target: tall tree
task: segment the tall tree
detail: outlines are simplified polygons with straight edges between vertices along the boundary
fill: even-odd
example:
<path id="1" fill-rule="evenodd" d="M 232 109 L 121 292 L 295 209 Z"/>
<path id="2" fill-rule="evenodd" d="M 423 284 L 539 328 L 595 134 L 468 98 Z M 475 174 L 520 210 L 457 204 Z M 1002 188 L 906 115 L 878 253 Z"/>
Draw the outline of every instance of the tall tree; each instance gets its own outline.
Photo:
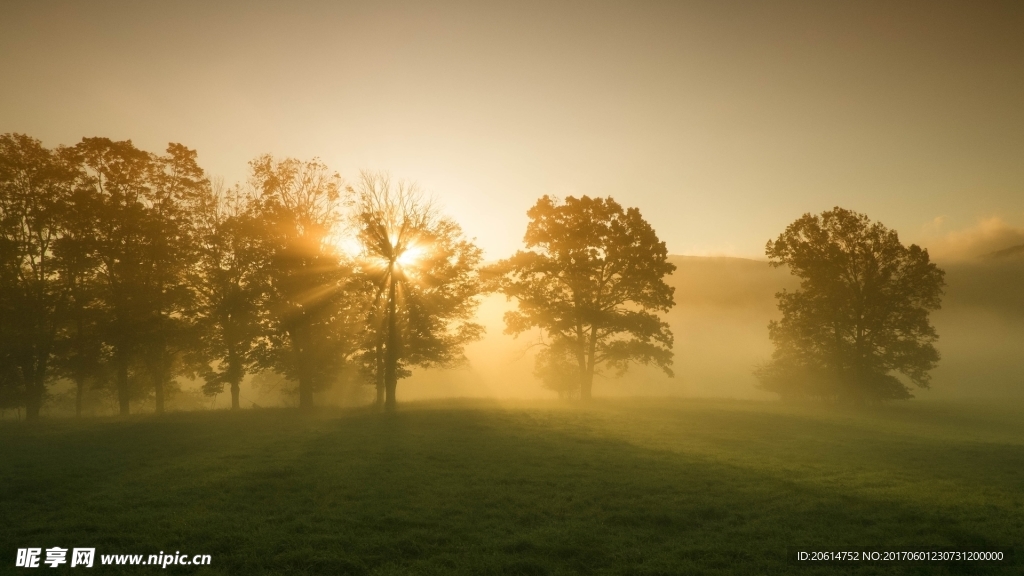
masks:
<path id="1" fill-rule="evenodd" d="M 940 307 L 944 272 L 931 262 L 927 251 L 915 245 L 903 246 L 896 232 L 870 220 L 866 215 L 837 207 L 819 215 L 806 214 L 788 226 L 776 240 L 767 242 L 766 252 L 773 267 L 786 266 L 802 281 L 799 290 L 781 292 L 777 296 L 782 319 L 769 323 L 769 336 L 775 347 L 771 361 L 756 372 L 763 388 L 786 397 L 812 396 L 850 402 L 876 401 L 911 398 L 910 389 L 897 375 L 925 389 L 930 383 L 930 372 L 940 358 L 932 343 L 938 338 L 928 314 Z"/>
<path id="2" fill-rule="evenodd" d="M 567 197 L 563 203 L 544 195 L 527 213 L 530 220 L 524 239 L 527 249 L 489 269 L 496 289 L 517 302 L 519 309 L 505 313 L 506 333 L 517 335 L 536 327 L 547 337 L 547 348 L 538 357 L 537 371 L 559 392 L 590 399 L 594 376 L 604 364 L 622 372 L 633 362 L 656 365 L 671 377 L 673 339 L 670 328 L 656 315 L 673 307 L 673 289 L 663 281 L 676 267 L 667 261 L 667 248 L 636 208 L 624 209 L 611 198 Z M 577 381 L 564 385 L 564 377 L 574 377 Z"/>
<path id="3" fill-rule="evenodd" d="M 270 289 L 260 245 L 260 220 L 254 212 L 253 198 L 237 187 L 226 190 L 218 188 L 200 206 L 195 215 L 198 229 L 199 258 L 193 273 L 193 285 L 197 288 L 200 331 L 205 359 L 216 364 L 204 371 L 204 393 L 212 396 L 223 392 L 225 384 L 229 387 L 233 410 L 240 409 L 240 385 L 245 376 L 253 367 L 255 346 L 261 335 L 261 322 L 265 317 L 266 297 Z"/>
<path id="4" fill-rule="evenodd" d="M 340 371 L 344 361 L 356 351 L 359 340 L 358 307 L 345 287 L 352 271 L 343 264 L 335 243 L 344 205 L 344 190 L 340 178 L 317 159 L 304 162 L 293 159 L 275 160 L 268 154 L 251 162 L 250 185 L 256 194 L 257 210 L 262 226 L 260 237 L 269 292 L 266 299 L 269 312 L 256 357 L 263 367 L 270 368 L 297 382 L 300 408 L 312 409 L 315 392 L 330 386 Z"/>
<path id="5" fill-rule="evenodd" d="M 65 150 L 49 151 L 37 140 L 21 134 L 0 134 L 0 317 L 0 358 L 7 367 L 0 376 L 6 382 L 7 396 L 24 398 L 28 419 L 37 419 L 45 396 L 55 342 L 67 296 L 57 267 L 54 262 L 54 245 L 63 232 L 63 218 L 75 178 L 75 171 Z"/>
<path id="6" fill-rule="evenodd" d="M 210 183 L 197 162 L 197 152 L 180 144 L 170 143 L 164 156 L 152 156 L 148 205 L 145 233 L 148 238 L 144 255 L 144 297 L 142 304 L 147 321 L 141 347 L 141 357 L 154 390 L 156 413 L 163 413 L 166 397 L 176 375 L 186 369 L 184 359 L 196 343 L 195 325 L 196 315 L 194 285 L 188 281 L 191 270 L 199 259 L 199 231 L 197 227 L 197 213 L 210 196 Z"/>
<path id="7" fill-rule="evenodd" d="M 154 232 L 161 228 L 154 221 L 152 179 L 154 171 L 152 155 L 135 147 L 130 141 L 117 142 L 106 138 L 85 138 L 75 148 L 87 173 L 100 205 L 94 229 L 98 263 L 99 294 L 104 320 L 101 328 L 104 340 L 111 347 L 119 409 L 122 415 L 129 415 L 131 399 L 142 396 L 139 365 L 142 347 L 153 320 L 149 279 L 153 277 Z"/>
<path id="8" fill-rule="evenodd" d="M 354 224 L 361 249 L 358 271 L 373 295 L 373 302 L 369 309 L 366 348 L 378 387 L 378 404 L 384 391 L 384 406 L 392 410 L 396 405 L 396 390 L 399 379 L 410 374 L 410 367 L 452 366 L 464 360 L 463 345 L 482 336 L 483 327 L 470 321 L 477 306 L 476 296 L 481 288 L 477 271 L 482 255 L 482 251 L 463 235 L 461 228 L 453 220 L 440 216 L 412 185 L 393 183 L 386 174 L 363 172 L 357 195 Z"/>
<path id="9" fill-rule="evenodd" d="M 54 366 L 58 375 L 75 383 L 76 399 L 76 416 L 81 416 L 87 387 L 101 385 L 107 348 L 102 337 L 103 311 L 99 297 L 98 276 L 99 265 L 95 229 L 96 222 L 102 215 L 100 200 L 79 169 L 76 185 L 67 200 L 63 216 L 63 232 L 54 243 L 55 266 L 59 269 L 66 296 L 66 311 L 59 330 Z M 74 157 L 73 162 L 78 165 L 79 159 Z"/>

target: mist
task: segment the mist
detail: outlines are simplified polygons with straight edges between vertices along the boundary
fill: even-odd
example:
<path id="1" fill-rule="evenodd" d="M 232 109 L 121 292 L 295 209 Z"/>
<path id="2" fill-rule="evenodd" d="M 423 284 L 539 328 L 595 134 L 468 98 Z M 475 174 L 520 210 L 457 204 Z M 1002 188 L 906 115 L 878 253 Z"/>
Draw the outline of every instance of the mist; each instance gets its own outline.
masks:
<path id="1" fill-rule="evenodd" d="M 759 390 L 752 371 L 771 356 L 772 347 L 767 337 L 767 323 L 778 318 L 775 293 L 798 288 L 798 281 L 784 268 L 771 268 L 766 261 L 731 257 L 670 256 L 678 270 L 665 281 L 675 288 L 675 306 L 666 316 L 675 337 L 674 379 L 646 366 L 634 365 L 621 377 L 609 370 L 595 381 L 595 395 L 607 397 L 651 396 L 776 400 L 776 395 Z M 917 401 L 1024 402 L 1024 276 L 1024 249 L 1005 253 L 987 253 L 938 265 L 947 272 L 943 307 L 932 315 L 939 337 L 937 344 L 941 357 L 930 388 L 913 390 Z M 476 319 L 486 327 L 484 338 L 466 346 L 466 364 L 454 370 L 415 370 L 412 376 L 402 381 L 402 396 L 409 401 L 459 397 L 502 399 L 557 399 L 533 374 L 534 357 L 543 340 L 537 332 L 514 338 L 504 333 L 503 314 L 516 306 L 502 295 L 482 296 Z M 244 395 L 259 405 L 289 405 L 288 397 L 274 394 L 287 386 L 270 374 L 246 381 Z M 323 401 L 332 405 L 372 401 L 372 389 L 366 387 L 328 392 Z M 208 405 L 227 408 L 226 397 Z"/>
<path id="2" fill-rule="evenodd" d="M 609 372 L 595 382 L 596 396 L 665 396 L 770 400 L 776 396 L 759 390 L 752 370 L 770 357 L 772 348 L 767 336 L 768 321 L 779 318 L 774 294 L 785 289 L 795 289 L 799 282 L 784 268 L 771 268 L 766 261 L 728 257 L 671 256 L 678 270 L 665 281 L 675 288 L 676 305 L 666 316 L 675 337 L 674 379 L 644 366 L 633 366 L 620 378 Z M 930 388 L 913 390 L 917 399 L 997 402 L 1004 399 L 1024 402 L 1024 250 L 1002 255 L 985 254 L 969 259 L 937 264 L 946 271 L 946 289 L 942 308 L 933 314 L 941 357 Z M 418 371 L 403 383 L 405 396 L 411 399 L 452 397 L 555 398 L 532 374 L 534 350 L 541 336 L 513 338 L 503 334 L 502 314 L 515 306 L 500 296 L 490 295 L 482 301 L 478 319 L 488 328 L 484 339 L 467 347 L 468 365 L 456 371 Z"/>

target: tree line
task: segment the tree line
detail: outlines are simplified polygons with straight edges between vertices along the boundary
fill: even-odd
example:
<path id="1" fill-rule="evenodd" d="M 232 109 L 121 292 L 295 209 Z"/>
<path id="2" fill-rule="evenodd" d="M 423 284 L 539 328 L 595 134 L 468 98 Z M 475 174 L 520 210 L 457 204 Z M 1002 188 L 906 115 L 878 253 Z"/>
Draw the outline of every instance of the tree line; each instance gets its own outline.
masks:
<path id="1" fill-rule="evenodd" d="M 247 181 L 229 186 L 211 180 L 199 165 L 196 151 L 172 142 L 161 155 L 141 150 L 130 142 L 96 138 L 50 149 L 25 134 L 0 134 L 0 408 L 24 407 L 29 419 L 37 418 L 54 382 L 72 382 L 79 416 L 86 391 L 103 388 L 115 396 L 121 415 L 130 413 L 132 402 L 151 401 L 159 414 L 182 379 L 199 380 L 208 396 L 230 391 L 232 410 L 240 407 L 240 385 L 247 375 L 270 370 L 292 383 L 301 409 L 314 406 L 314 396 L 346 378 L 374 386 L 378 406 L 395 407 L 397 383 L 416 367 L 452 367 L 464 361 L 464 346 L 484 334 L 474 315 L 480 294 L 502 293 L 517 306 L 505 315 L 506 334 L 537 332 L 541 338 L 534 371 L 546 387 L 567 398 L 590 398 L 596 374 L 624 372 L 631 364 L 653 365 L 672 377 L 673 334 L 661 315 L 675 305 L 667 249 L 637 208 L 624 208 L 611 198 L 540 198 L 529 211 L 523 251 L 484 267 L 481 250 L 414 185 L 366 171 L 350 186 L 320 161 L 262 156 L 250 161 Z M 843 402 L 910 398 L 906 381 L 926 388 L 938 358 L 928 312 L 939 308 L 944 276 L 921 247 L 903 245 L 894 232 L 858 213 L 837 208 L 819 215 L 805 214 L 766 248 L 770 266 L 786 266 L 802 280 L 800 290 L 778 294 L 781 318 L 768 326 L 775 354 L 755 372 L 762 388 L 786 398 L 813 397 Z"/>
<path id="2" fill-rule="evenodd" d="M 72 382 L 79 416 L 86 391 L 103 388 L 115 395 L 120 414 L 129 414 L 133 402 L 151 401 L 159 414 L 181 379 L 200 380 L 207 395 L 230 391 L 233 410 L 240 408 L 240 386 L 247 374 L 275 371 L 294 385 L 300 408 L 312 407 L 315 395 L 347 376 L 375 387 L 379 406 L 395 406 L 397 383 L 416 367 L 450 367 L 464 361 L 463 346 L 481 336 L 484 328 L 473 321 L 479 294 L 497 290 L 517 299 L 520 309 L 506 317 L 510 334 L 538 328 L 547 340 L 536 370 L 550 388 L 570 397 L 589 397 L 594 376 L 603 364 L 622 370 L 631 362 L 655 363 L 670 373 L 672 334 L 655 313 L 672 307 L 672 290 L 662 280 L 672 269 L 665 246 L 635 208 L 625 210 L 612 199 L 542 198 L 531 211 L 526 252 L 482 268 L 482 251 L 416 187 L 381 173 L 363 173 L 352 186 L 318 160 L 276 159 L 266 154 L 251 161 L 246 182 L 230 186 L 212 182 L 199 165 L 196 151 L 172 142 L 162 155 L 140 150 L 131 142 L 89 137 L 75 145 L 49 149 L 28 135 L 0 135 L 0 407 L 24 407 L 29 418 L 36 419 L 55 381 Z"/>
<path id="3" fill-rule="evenodd" d="M 321 162 L 260 156 L 251 162 L 247 183 L 230 187 L 212 184 L 198 163 L 196 151 L 171 143 L 163 155 L 142 151 L 129 142 L 87 137 L 75 146 L 49 149 L 27 135 L 7 134 L 0 137 L 0 389 L 4 406 L 24 406 L 29 419 L 37 417 L 50 385 L 61 378 L 75 383 L 79 415 L 85 390 L 98 387 L 115 391 L 120 414 L 128 414 L 133 401 L 151 398 L 159 413 L 180 378 L 200 379 L 207 394 L 230 390 L 233 408 L 239 408 L 239 385 L 248 373 L 271 369 L 296 384 L 300 407 L 311 407 L 314 394 L 330 386 L 346 368 L 379 385 L 382 403 L 394 405 L 395 383 L 413 366 L 448 365 L 460 360 L 462 344 L 480 335 L 481 328 L 472 321 L 481 251 L 464 237 L 458 225 L 439 214 L 412 187 L 393 183 L 385 174 L 364 174 L 355 187 L 347 186 Z M 344 254 L 337 240 L 347 230 L 361 241 L 355 254 Z"/>

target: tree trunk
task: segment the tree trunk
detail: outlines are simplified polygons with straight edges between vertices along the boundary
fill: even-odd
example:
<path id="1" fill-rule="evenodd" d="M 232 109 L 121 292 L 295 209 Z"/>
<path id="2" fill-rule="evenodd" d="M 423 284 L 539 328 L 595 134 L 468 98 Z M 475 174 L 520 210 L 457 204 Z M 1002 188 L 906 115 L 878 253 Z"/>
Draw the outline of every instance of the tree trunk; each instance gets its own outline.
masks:
<path id="1" fill-rule="evenodd" d="M 397 382 L 390 382 L 386 385 L 385 392 L 386 390 L 385 403 L 385 410 L 392 411 L 396 408 L 396 392 Z"/>
<path id="2" fill-rule="evenodd" d="M 312 383 L 307 374 L 301 374 L 299 380 L 299 409 L 306 411 L 313 409 L 313 396 Z"/>
<path id="3" fill-rule="evenodd" d="M 579 382 L 579 391 L 581 400 L 589 398 L 589 389 L 585 393 L 584 389 L 587 388 L 587 381 L 588 365 L 584 348 L 584 332 L 582 324 L 577 321 L 576 330 L 576 336 L 577 340 L 575 348 L 575 352 L 579 373 L 578 372 Z"/>
<path id="4" fill-rule="evenodd" d="M 298 372 L 299 409 L 303 411 L 309 411 L 313 409 L 313 378 L 310 372 L 311 367 L 305 352 L 309 349 L 307 327 L 304 323 L 305 318 L 299 320 L 291 332 L 292 348 Z"/>
<path id="5" fill-rule="evenodd" d="M 580 399 L 584 401 L 592 400 L 592 393 L 593 373 L 588 374 L 584 374 L 583 378 L 583 382 L 581 384 Z"/>
<path id="6" fill-rule="evenodd" d="M 376 394 L 376 407 L 381 408 L 384 406 L 385 396 L 384 362 L 383 349 L 383 344 L 379 341 L 375 348 L 375 360 L 376 368 L 375 372 Z"/>
<path id="7" fill-rule="evenodd" d="M 129 395 L 128 367 L 126 360 L 122 358 L 118 363 L 117 387 L 120 413 L 121 416 L 126 416 L 130 414 Z"/>
<path id="8" fill-rule="evenodd" d="M 164 380 L 161 373 L 154 379 L 155 383 L 155 410 L 157 414 L 162 414 L 164 411 L 165 391 L 164 386 Z"/>
<path id="9" fill-rule="evenodd" d="M 393 410 L 396 405 L 397 374 L 399 355 L 399 338 L 397 326 L 396 282 L 392 274 L 389 289 L 387 343 L 385 350 L 384 380 L 386 396 L 384 405 L 386 410 Z"/>
<path id="10" fill-rule="evenodd" d="M 86 380 L 82 363 L 83 359 L 84 339 L 83 335 L 84 327 L 82 308 L 76 298 L 75 317 L 75 323 L 76 329 L 75 333 L 74 348 L 77 360 L 74 370 L 75 374 L 76 394 L 76 418 L 81 418 L 85 382 Z"/>
<path id="11" fill-rule="evenodd" d="M 596 365 L 595 366 L 596 350 L 596 339 L 597 327 L 596 324 L 591 326 L 586 361 L 585 371 L 583 375 L 581 386 L 581 400 L 590 400 L 592 397 L 592 387 Z"/>
<path id="12" fill-rule="evenodd" d="M 236 350 L 235 343 L 231 341 L 228 347 L 227 363 L 228 363 L 226 376 L 230 385 L 231 399 L 232 401 L 231 410 L 240 410 L 240 384 L 245 375 L 245 369 L 242 360 Z"/>
<path id="13" fill-rule="evenodd" d="M 79 375 L 76 379 L 76 417 L 80 419 L 82 412 L 83 399 L 84 393 L 85 379 Z"/>
<path id="14" fill-rule="evenodd" d="M 33 421 L 38 419 L 42 403 L 42 396 L 43 386 L 35 382 L 30 382 L 26 389 L 26 420 Z"/>
<path id="15" fill-rule="evenodd" d="M 26 420 L 38 420 L 45 393 L 45 363 L 38 362 L 33 359 L 29 365 L 27 366 L 28 370 L 23 370 L 22 373 L 25 379 L 25 388 Z M 34 351 L 39 351 L 36 347 Z"/>

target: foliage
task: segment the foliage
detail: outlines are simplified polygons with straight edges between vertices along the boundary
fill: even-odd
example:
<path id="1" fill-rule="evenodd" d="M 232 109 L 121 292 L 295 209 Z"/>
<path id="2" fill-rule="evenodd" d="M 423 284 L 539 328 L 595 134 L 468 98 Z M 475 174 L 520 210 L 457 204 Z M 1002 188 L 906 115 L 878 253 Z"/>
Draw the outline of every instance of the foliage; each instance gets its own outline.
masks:
<path id="1" fill-rule="evenodd" d="M 149 296 L 147 306 L 150 319 L 144 338 L 142 360 L 154 388 L 156 412 L 162 412 L 166 390 L 174 384 L 176 374 L 193 374 L 194 370 L 187 362 L 193 355 L 197 340 L 195 332 L 197 315 L 195 287 L 189 282 L 191 270 L 198 258 L 200 231 L 196 228 L 198 208 L 209 201 L 210 183 L 197 162 L 197 153 L 180 144 L 171 143 L 163 156 L 150 157 L 153 164 L 151 218 L 146 232 L 152 240 L 148 244 L 149 278 L 145 281 Z"/>
<path id="2" fill-rule="evenodd" d="M 265 304 L 269 288 L 259 236 L 261 230 L 252 195 L 243 193 L 237 186 L 228 190 L 219 185 L 197 208 L 195 215 L 198 234 L 196 263 L 192 271 L 191 284 L 196 288 L 198 333 L 201 340 L 199 354 L 206 365 L 201 371 L 205 382 L 203 392 L 210 396 L 222 393 L 226 384 L 231 394 L 232 409 L 240 409 L 240 386 L 245 375 L 255 367 L 254 351 L 261 334 L 261 322 L 265 321 Z"/>
<path id="3" fill-rule="evenodd" d="M 940 358 L 932 343 L 939 337 L 929 320 L 929 312 L 939 309 L 943 285 L 943 271 L 929 261 L 928 251 L 915 245 L 903 246 L 896 232 L 869 220 L 867 216 L 838 207 L 818 215 L 806 214 L 794 222 L 774 241 L 768 242 L 766 251 L 772 266 L 787 266 L 801 281 L 800 289 L 777 294 L 782 320 L 770 322 L 768 335 L 775 346 L 772 360 L 756 372 L 763 388 L 786 397 L 806 396 L 856 402 L 911 398 L 910 389 L 895 374 L 899 374 L 920 387 L 928 387 L 931 371 Z"/>
<path id="4" fill-rule="evenodd" d="M 352 275 L 351 267 L 343 262 L 334 243 L 342 217 L 345 190 L 339 177 L 317 159 L 305 162 L 293 159 L 275 160 L 268 155 L 252 161 L 249 186 L 253 189 L 255 214 L 260 223 L 257 246 L 266 291 L 265 300 L 268 313 L 263 323 L 262 336 L 255 351 L 259 366 L 277 371 L 298 384 L 300 408 L 312 408 L 314 393 L 331 385 L 350 356 L 356 352 L 361 341 L 361 312 L 365 295 L 347 289 Z"/>
<path id="5" fill-rule="evenodd" d="M 101 330 L 104 322 L 104 308 L 100 293 L 100 266 L 98 244 L 94 229 L 96 221 L 102 217 L 101 201 L 79 167 L 76 171 L 76 181 L 62 216 L 62 234 L 53 242 L 54 262 L 60 274 L 67 301 L 54 349 L 53 366 L 55 376 L 71 380 L 75 385 L 75 414 L 81 416 L 87 390 L 102 388 L 108 386 L 110 349 L 103 339 Z"/>
<path id="6" fill-rule="evenodd" d="M 54 246 L 62 234 L 76 175 L 66 150 L 51 151 L 43 147 L 39 141 L 20 134 L 5 134 L 0 137 L 0 366 L 0 385 L 4 390 L 5 403 L 24 401 L 28 418 L 37 418 L 46 394 L 46 386 L 51 378 L 50 363 L 67 303 L 67 291 L 54 255 Z"/>
<path id="7" fill-rule="evenodd" d="M 169 144 L 166 156 L 157 156 L 136 148 L 131 141 L 116 142 L 106 138 L 85 138 L 75 148 L 96 199 L 97 210 L 94 224 L 90 232 L 97 254 L 100 298 L 105 308 L 102 336 L 111 349 L 111 361 L 115 369 L 120 412 L 127 415 L 132 398 L 146 397 L 150 389 L 154 392 L 157 412 L 162 411 L 165 397 L 177 374 L 187 371 L 184 361 L 193 341 L 194 293 L 186 275 L 195 255 L 194 211 L 208 193 L 209 183 L 196 161 L 196 152 L 178 144 Z"/>
<path id="8" fill-rule="evenodd" d="M 239 408 L 240 385 L 248 373 L 271 369 L 296 384 L 300 407 L 312 407 L 314 394 L 336 383 L 354 381 L 359 363 L 371 374 L 389 365 L 391 386 L 413 366 L 452 366 L 462 359 L 462 346 L 483 332 L 471 319 L 476 303 L 480 250 L 462 236 L 460 227 L 402 190 L 395 197 L 386 178 L 364 177 L 358 203 L 353 202 L 354 191 L 317 159 L 306 161 L 261 156 L 252 161 L 246 186 L 213 186 L 199 165 L 196 151 L 172 142 L 162 156 L 141 150 L 130 141 L 86 137 L 75 147 L 50 150 L 23 134 L 0 135 L 0 407 L 27 407 L 28 418 L 37 418 L 51 382 L 62 378 L 73 382 L 76 410 L 80 416 L 86 391 L 113 388 L 121 415 L 129 414 L 133 402 L 152 401 L 159 413 L 181 378 L 202 378 L 208 396 L 230 388 L 233 408 Z M 341 251 L 346 218 L 364 245 L 360 259 Z"/>
<path id="9" fill-rule="evenodd" d="M 505 314 L 506 332 L 517 335 L 537 327 L 547 339 L 550 349 L 538 358 L 538 370 L 550 388 L 586 399 L 590 397 L 594 376 L 604 364 L 624 373 L 631 362 L 656 365 L 671 377 L 673 339 L 669 326 L 656 315 L 673 307 L 673 289 L 663 281 L 676 267 L 667 261 L 667 248 L 635 207 L 625 210 L 611 198 L 569 197 L 562 204 L 545 195 L 527 213 L 530 219 L 524 240 L 528 250 L 519 252 L 489 269 L 494 288 L 517 301 L 518 309 Z M 573 374 L 578 378 L 570 385 L 560 379 Z M 576 365 L 573 371 L 566 364 L 571 361 Z"/>
<path id="10" fill-rule="evenodd" d="M 353 223 L 360 246 L 359 273 L 364 283 L 372 289 L 373 299 L 367 315 L 367 337 L 364 342 L 363 363 L 377 385 L 378 402 L 393 408 L 398 379 L 410 375 L 409 366 L 451 366 L 463 361 L 463 345 L 482 336 L 483 327 L 470 321 L 477 305 L 476 296 L 480 289 L 477 271 L 482 253 L 472 242 L 464 238 L 461 228 L 452 220 L 438 215 L 431 204 L 423 199 L 414 186 L 403 183 L 393 184 L 386 174 L 362 173 Z"/>
<path id="11" fill-rule="evenodd" d="M 556 339 L 548 345 L 543 347 L 538 351 L 535 359 L 534 376 L 540 379 L 544 387 L 557 393 L 560 398 L 574 400 L 580 398 L 582 373 L 580 367 L 567 339 Z"/>

